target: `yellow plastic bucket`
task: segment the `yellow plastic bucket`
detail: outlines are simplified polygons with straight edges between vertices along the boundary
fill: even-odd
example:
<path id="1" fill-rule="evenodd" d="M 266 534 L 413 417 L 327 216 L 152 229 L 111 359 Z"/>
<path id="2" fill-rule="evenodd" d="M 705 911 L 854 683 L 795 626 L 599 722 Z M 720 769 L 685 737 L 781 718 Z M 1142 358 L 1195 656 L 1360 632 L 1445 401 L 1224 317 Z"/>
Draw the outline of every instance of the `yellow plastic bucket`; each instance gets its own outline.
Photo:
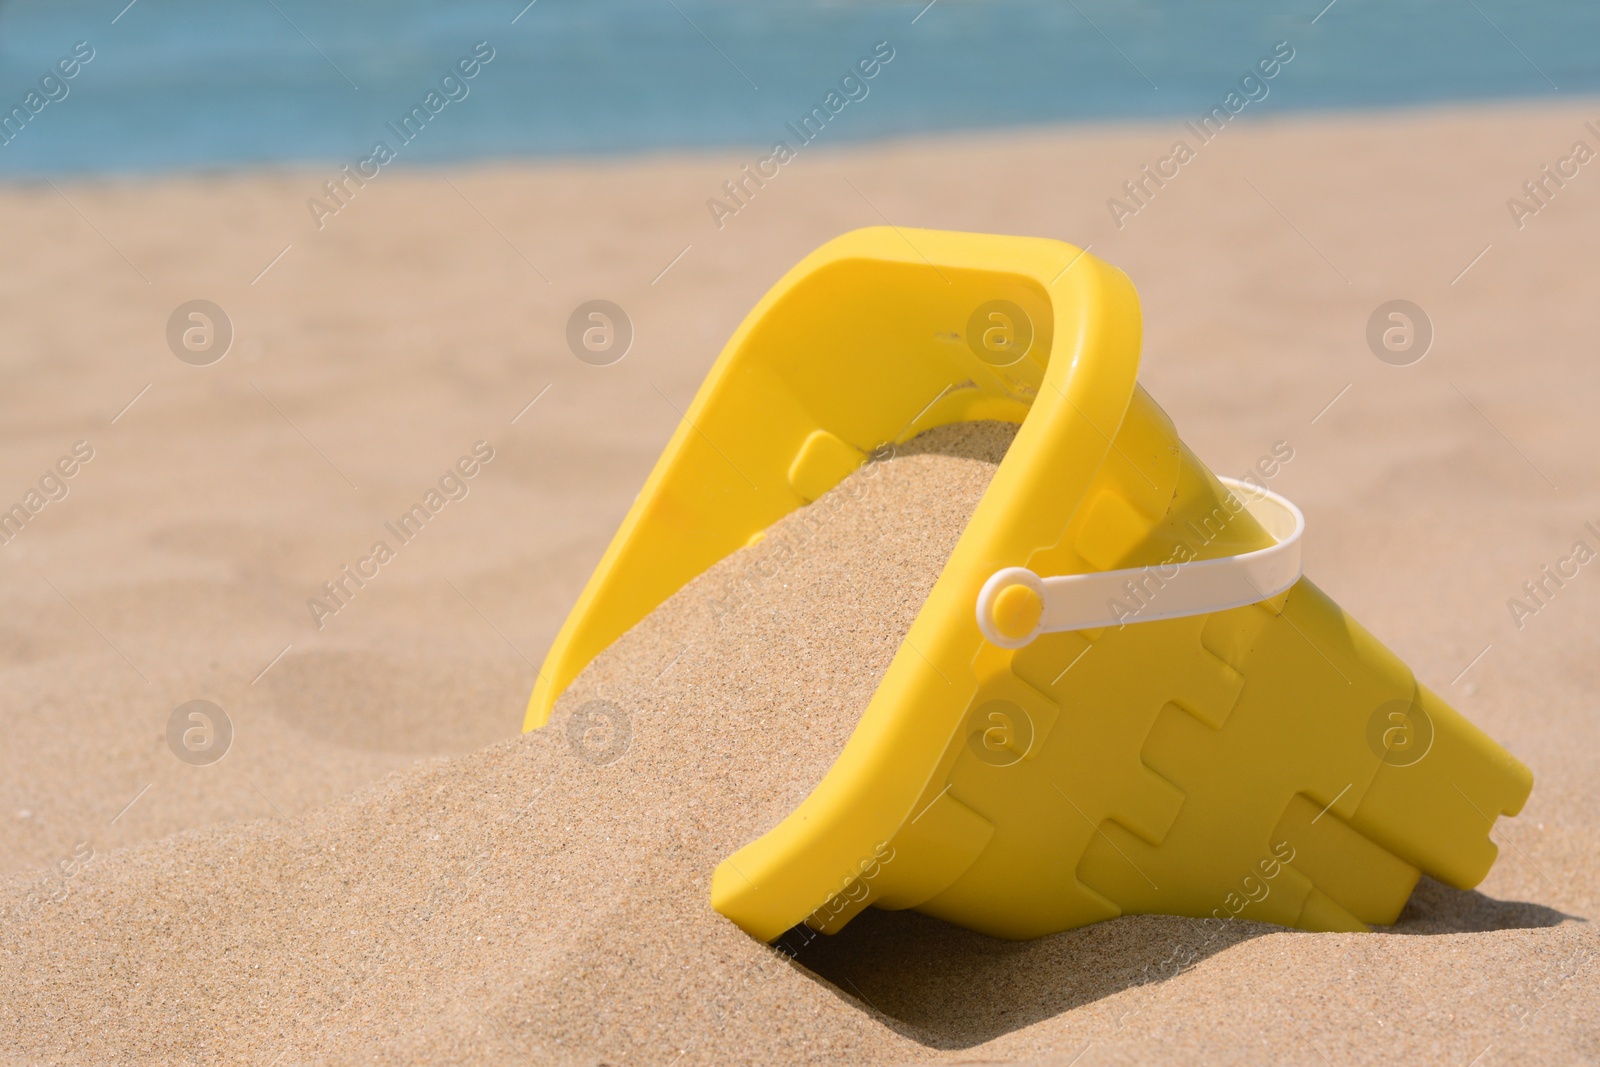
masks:
<path id="1" fill-rule="evenodd" d="M 789 817 L 718 865 L 711 882 L 712 905 L 758 939 L 771 941 L 798 924 L 833 933 L 867 906 L 915 909 L 1001 938 L 1026 939 L 1133 912 L 1247 918 L 1316 930 L 1357 930 L 1394 921 L 1421 873 L 1465 889 L 1484 878 L 1497 853 L 1488 835 L 1498 815 L 1517 813 L 1533 785 L 1530 772 L 1414 678 L 1408 668 L 1298 572 L 1299 511 L 1257 487 L 1225 486 L 1183 444 L 1170 421 L 1136 382 L 1141 329 L 1137 295 L 1124 274 L 1076 248 L 1053 240 L 877 227 L 840 236 L 798 263 L 756 306 L 725 347 L 553 645 L 531 698 L 525 728 L 543 726 L 557 697 L 599 652 L 698 574 L 846 476 L 875 448 L 957 420 L 998 419 L 1020 424 L 1015 440 L 848 743 L 822 782 Z"/>

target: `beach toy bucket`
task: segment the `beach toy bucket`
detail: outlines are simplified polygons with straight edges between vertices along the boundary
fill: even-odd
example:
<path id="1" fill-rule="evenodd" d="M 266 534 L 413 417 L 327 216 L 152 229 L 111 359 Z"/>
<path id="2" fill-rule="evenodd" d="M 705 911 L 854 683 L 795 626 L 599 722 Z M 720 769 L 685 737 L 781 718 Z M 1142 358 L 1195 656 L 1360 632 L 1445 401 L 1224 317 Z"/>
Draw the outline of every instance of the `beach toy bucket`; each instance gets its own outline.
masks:
<path id="1" fill-rule="evenodd" d="M 819 786 L 783 821 L 721 862 L 711 880 L 712 905 L 755 937 L 771 942 L 797 926 L 834 933 L 864 908 L 914 909 L 1000 938 L 1030 938 L 1134 912 L 1251 919 L 1315 930 L 1357 930 L 1394 921 L 1422 872 L 1460 889 L 1480 882 L 1497 856 L 1489 834 L 1498 815 L 1517 813 L 1533 785 L 1530 772 L 1413 677 L 1405 665 L 1300 574 L 1301 513 L 1266 486 L 1271 463 L 1239 482 L 1218 480 L 1184 445 L 1168 418 L 1136 383 L 1141 327 L 1136 293 L 1125 275 L 1079 249 L 1052 240 L 875 227 L 841 236 L 802 260 L 749 313 L 715 364 L 554 643 L 528 706 L 527 729 L 543 725 L 556 698 L 592 658 L 681 587 L 787 513 L 823 495 L 875 451 L 946 423 L 990 419 L 1020 424 L 1015 439 L 846 746 Z"/>

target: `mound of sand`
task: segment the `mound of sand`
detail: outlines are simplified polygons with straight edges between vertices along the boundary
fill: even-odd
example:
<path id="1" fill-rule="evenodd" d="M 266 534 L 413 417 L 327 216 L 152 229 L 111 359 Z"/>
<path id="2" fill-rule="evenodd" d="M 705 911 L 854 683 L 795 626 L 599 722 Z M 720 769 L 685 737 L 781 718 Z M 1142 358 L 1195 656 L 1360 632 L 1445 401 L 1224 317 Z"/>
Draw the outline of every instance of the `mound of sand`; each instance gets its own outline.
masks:
<path id="1" fill-rule="evenodd" d="M 723 857 L 780 821 L 818 782 L 844 744 L 1004 453 L 1015 427 L 986 422 L 937 429 L 873 463 L 689 585 L 595 661 L 563 697 L 548 728 L 467 756 L 397 773 L 359 795 L 289 822 L 259 821 L 178 836 L 98 859 L 67 900 L 0 927 L 0 1028 L 22 1060 L 299 1062 L 494 1058 L 545 1063 L 644 1062 L 819 1061 L 871 1049 L 872 1060 L 912 1058 L 920 1047 L 714 913 L 707 902 L 710 872 Z"/>

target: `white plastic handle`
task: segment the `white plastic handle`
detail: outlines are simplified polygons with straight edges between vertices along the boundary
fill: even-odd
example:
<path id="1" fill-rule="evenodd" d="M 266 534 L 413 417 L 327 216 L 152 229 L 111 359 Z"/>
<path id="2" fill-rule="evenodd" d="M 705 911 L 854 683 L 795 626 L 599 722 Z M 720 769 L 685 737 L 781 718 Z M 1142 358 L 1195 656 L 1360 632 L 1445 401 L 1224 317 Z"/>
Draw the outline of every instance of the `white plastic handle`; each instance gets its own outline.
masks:
<path id="1" fill-rule="evenodd" d="M 1232 478 L 1220 478 L 1277 543 L 1269 547 L 1242 554 L 1184 562 L 1174 557 L 1161 564 L 1104 572 L 1043 578 L 1024 567 L 1003 568 L 988 579 L 977 597 L 977 621 L 983 636 L 996 645 L 1010 650 L 1026 647 L 1041 633 L 1071 631 L 1207 614 L 1268 600 L 1292 587 L 1302 575 L 1302 538 L 1305 528 L 1304 514 L 1290 501 L 1277 494 Z M 993 623 L 993 604 L 1002 591 L 1014 584 L 1031 588 L 1043 602 L 1042 616 L 1032 632 L 1020 638 L 1003 635 Z"/>

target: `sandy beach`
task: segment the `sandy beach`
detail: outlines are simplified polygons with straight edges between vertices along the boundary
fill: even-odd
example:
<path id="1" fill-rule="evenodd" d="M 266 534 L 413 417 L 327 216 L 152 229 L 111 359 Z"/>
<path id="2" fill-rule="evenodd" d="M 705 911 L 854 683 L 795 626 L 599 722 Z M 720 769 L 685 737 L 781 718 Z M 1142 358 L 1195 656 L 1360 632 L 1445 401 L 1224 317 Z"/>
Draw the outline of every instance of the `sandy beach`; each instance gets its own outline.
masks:
<path id="1" fill-rule="evenodd" d="M 1529 215 L 1506 203 L 1600 124 L 1600 102 L 1563 107 L 1513 105 L 1237 122 L 1129 215 L 1107 205 L 1183 134 L 1181 123 L 1052 129 L 807 151 L 719 229 L 705 205 L 750 153 L 384 172 L 318 228 L 305 204 L 335 175 L 318 170 L 16 185 L 2 189 L 0 509 L 39 493 L 47 502 L 0 545 L 0 664 L 7 730 L 0 765 L 0 1063 L 306 1062 L 791 1063 L 1561 1063 L 1599 1060 L 1600 847 L 1594 654 L 1600 582 L 1587 565 L 1534 600 L 1524 586 L 1600 537 L 1593 312 L 1600 179 L 1586 166 Z M 713 913 L 705 896 L 715 862 L 790 810 L 851 714 L 820 661 L 807 685 L 834 698 L 832 735 L 773 720 L 764 742 L 800 753 L 779 771 L 736 725 L 696 735 L 644 713 L 615 763 L 577 759 L 564 731 L 576 691 L 546 732 L 518 735 L 535 668 L 719 348 L 761 294 L 803 255 L 840 232 L 881 224 L 1038 235 L 1084 245 L 1131 276 L 1145 309 L 1144 385 L 1217 474 L 1239 475 L 1284 441 L 1294 453 L 1272 484 L 1307 512 L 1307 575 L 1536 775 L 1528 807 L 1493 832 L 1501 857 L 1476 893 L 1423 881 L 1397 927 L 1368 935 L 1308 934 L 1241 922 L 1221 936 L 1190 919 L 1130 917 L 1024 944 L 993 941 L 911 913 L 870 913 L 793 963 Z M 1419 303 L 1435 330 L 1427 357 L 1403 368 L 1376 359 L 1365 339 L 1369 315 L 1391 298 Z M 636 332 L 625 359 L 594 367 L 566 349 L 568 314 L 597 297 L 623 306 Z M 176 359 L 166 338 L 173 309 L 200 298 L 224 308 L 235 336 L 225 358 L 201 367 Z M 233 735 L 225 756 L 205 766 L 176 759 L 167 737 L 173 709 L 197 699 L 223 708 Z M 716 632 L 757 662 L 795 634 L 751 621 Z M 614 666 L 605 699 L 666 700 L 668 689 Z M 395 551 L 340 601 L 326 593 L 383 538 Z M 386 532 L 431 490 L 449 501 L 409 540 Z"/>

